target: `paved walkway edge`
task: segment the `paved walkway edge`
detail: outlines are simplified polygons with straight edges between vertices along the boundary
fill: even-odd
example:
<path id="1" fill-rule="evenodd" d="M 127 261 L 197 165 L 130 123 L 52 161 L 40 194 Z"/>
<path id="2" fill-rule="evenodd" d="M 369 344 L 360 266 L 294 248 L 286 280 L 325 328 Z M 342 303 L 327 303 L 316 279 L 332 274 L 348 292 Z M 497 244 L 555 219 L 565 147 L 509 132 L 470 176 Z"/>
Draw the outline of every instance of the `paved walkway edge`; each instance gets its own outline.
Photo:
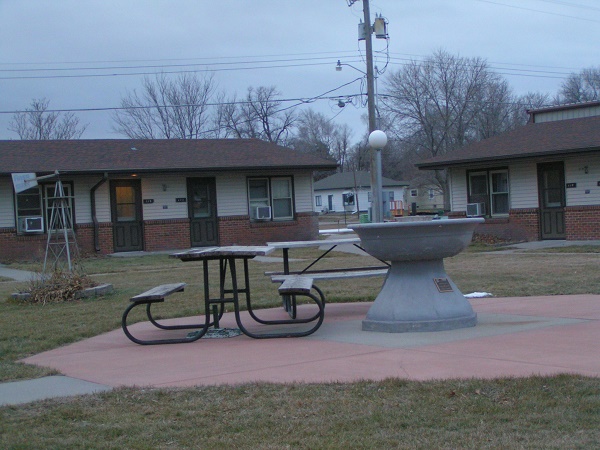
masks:
<path id="1" fill-rule="evenodd" d="M 112 390 L 112 387 L 99 384 L 61 375 L 50 376 L 37 379 L 17 381 L 0 384 L 0 406 L 21 404 L 41 400 L 52 398 L 97 393 Z"/>

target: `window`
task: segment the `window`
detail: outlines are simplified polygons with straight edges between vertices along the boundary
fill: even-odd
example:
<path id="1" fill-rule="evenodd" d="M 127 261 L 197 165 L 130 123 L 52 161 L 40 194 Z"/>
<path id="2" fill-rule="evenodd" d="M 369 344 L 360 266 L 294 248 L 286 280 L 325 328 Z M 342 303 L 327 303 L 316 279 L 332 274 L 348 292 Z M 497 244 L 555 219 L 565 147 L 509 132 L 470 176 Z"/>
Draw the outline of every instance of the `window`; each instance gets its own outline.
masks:
<path id="1" fill-rule="evenodd" d="M 410 192 L 410 196 L 413 197 L 418 197 L 418 190 L 416 189 L 411 189 Z"/>
<path id="2" fill-rule="evenodd" d="M 15 194 L 17 233 L 45 232 L 50 226 L 50 222 L 52 215 L 52 208 L 55 201 L 55 184 L 53 183 L 34 187 L 22 192 Z M 70 227 L 74 226 L 73 219 L 73 196 L 72 198 L 73 187 L 71 183 L 68 184 L 63 182 L 63 188 L 67 203 L 66 220 L 65 226 Z M 63 225 L 60 223 L 55 222 L 55 227 Z"/>
<path id="3" fill-rule="evenodd" d="M 28 226 L 28 220 L 29 218 L 29 223 L 36 218 L 42 217 L 42 192 L 39 185 L 21 192 L 15 195 L 17 233 L 33 232 L 33 229 Z M 44 232 L 43 226 L 38 228 L 43 228 L 38 232 Z"/>
<path id="4" fill-rule="evenodd" d="M 355 203 L 354 193 L 344 193 L 342 194 L 343 198 L 343 205 L 346 206 L 354 205 Z"/>
<path id="5" fill-rule="evenodd" d="M 433 200 L 435 196 L 435 193 L 434 189 L 429 189 L 428 193 L 430 201 L 431 200 Z"/>
<path id="6" fill-rule="evenodd" d="M 481 170 L 468 172 L 468 203 L 485 203 L 485 211 L 489 211 L 491 215 L 505 215 L 509 213 L 509 188 L 508 169 Z"/>
<path id="7" fill-rule="evenodd" d="M 248 180 L 249 211 L 251 220 L 266 219 L 268 215 L 264 215 L 264 207 L 270 207 L 271 211 L 270 216 L 272 220 L 282 220 L 293 219 L 293 194 L 292 181 L 291 177 L 274 177 L 270 178 L 252 178 Z"/>
<path id="8" fill-rule="evenodd" d="M 315 205 L 319 207 L 320 206 L 322 206 L 322 197 L 321 195 L 317 195 L 316 197 L 315 195 Z"/>
<path id="9" fill-rule="evenodd" d="M 505 169 L 501 171 L 495 171 L 491 172 L 491 204 L 492 208 L 491 210 L 492 214 L 509 214 L 509 203 L 508 180 L 508 173 Z"/>

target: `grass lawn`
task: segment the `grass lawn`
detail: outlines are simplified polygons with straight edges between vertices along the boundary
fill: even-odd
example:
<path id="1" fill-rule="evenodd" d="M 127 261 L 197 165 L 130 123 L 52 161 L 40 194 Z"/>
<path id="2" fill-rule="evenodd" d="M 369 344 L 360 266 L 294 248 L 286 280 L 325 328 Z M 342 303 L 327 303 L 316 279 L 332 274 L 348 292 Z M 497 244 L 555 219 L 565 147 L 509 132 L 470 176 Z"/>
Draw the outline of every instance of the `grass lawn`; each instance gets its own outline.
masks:
<path id="1" fill-rule="evenodd" d="M 594 448 L 600 445 L 600 380 L 575 376 L 487 380 L 452 380 L 421 383 L 398 379 L 344 384 L 290 385 L 255 384 L 231 387 L 201 387 L 190 389 L 121 389 L 101 394 L 53 400 L 0 408 L 0 447 L 5 448 L 273 448 L 380 448 L 399 447 L 422 448 Z M 131 296 L 164 282 L 188 282 L 185 292 L 161 306 L 164 318 L 195 314 L 202 289 L 199 264 L 181 262 L 160 254 L 133 258 L 93 258 L 83 261 L 86 272 L 99 283 L 113 283 L 116 293 L 103 298 L 42 305 L 21 304 L 7 298 L 25 285 L 0 279 L 0 381 L 34 378 L 52 373 L 46 369 L 19 364 L 18 359 L 121 327 L 119 319 Z M 477 247 L 445 261 L 446 269 L 462 292 L 485 291 L 498 297 L 563 294 L 600 293 L 599 252 L 520 252 L 504 254 Z M 321 283 L 329 302 L 373 301 L 382 282 L 381 278 Z M 269 307 L 279 304 L 277 289 L 263 272 L 281 269 L 280 263 L 250 263 L 252 292 L 258 306 Z M 370 258 L 337 252 L 322 262 L 334 268 L 369 263 L 378 264 Z M 292 258 L 311 258 L 317 250 L 305 249 L 291 254 Z M 36 270 L 32 265 L 22 264 L 9 267 Z"/>

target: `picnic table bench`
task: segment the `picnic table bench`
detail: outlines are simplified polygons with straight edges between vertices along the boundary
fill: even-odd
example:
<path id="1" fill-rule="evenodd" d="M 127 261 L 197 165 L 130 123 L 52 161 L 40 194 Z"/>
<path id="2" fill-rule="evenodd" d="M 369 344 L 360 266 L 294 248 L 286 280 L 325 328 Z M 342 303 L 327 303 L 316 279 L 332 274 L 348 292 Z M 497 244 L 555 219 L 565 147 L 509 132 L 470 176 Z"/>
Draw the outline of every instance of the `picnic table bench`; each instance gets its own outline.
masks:
<path id="1" fill-rule="evenodd" d="M 166 284 L 157 286 L 145 292 L 130 298 L 131 303 L 123 313 L 121 322 L 124 333 L 130 340 L 138 344 L 145 345 L 192 342 L 202 336 L 189 336 L 181 338 L 157 339 L 141 339 L 134 336 L 129 329 L 127 322 L 128 314 L 135 308 L 139 306 L 146 305 L 146 314 L 150 322 L 156 327 L 163 330 L 199 329 L 203 324 L 181 325 L 165 325 L 158 322 L 153 316 L 151 310 L 152 305 L 156 303 L 164 302 L 165 298 L 174 293 L 184 291 L 185 283 L 174 283 L 172 284 Z"/>

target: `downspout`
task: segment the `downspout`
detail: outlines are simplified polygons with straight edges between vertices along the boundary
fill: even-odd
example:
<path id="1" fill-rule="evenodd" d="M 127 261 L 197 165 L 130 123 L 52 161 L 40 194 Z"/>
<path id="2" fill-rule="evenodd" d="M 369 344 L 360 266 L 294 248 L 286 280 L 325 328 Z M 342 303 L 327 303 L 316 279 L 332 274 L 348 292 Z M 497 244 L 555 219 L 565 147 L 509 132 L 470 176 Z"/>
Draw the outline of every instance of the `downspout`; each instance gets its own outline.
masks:
<path id="1" fill-rule="evenodd" d="M 97 189 L 108 180 L 108 174 L 109 173 L 105 172 L 102 179 L 95 185 L 90 189 L 91 203 L 91 209 L 94 231 L 94 243 L 95 251 L 98 252 L 100 251 L 99 238 L 99 225 L 96 212 L 96 207 L 95 194 Z"/>

